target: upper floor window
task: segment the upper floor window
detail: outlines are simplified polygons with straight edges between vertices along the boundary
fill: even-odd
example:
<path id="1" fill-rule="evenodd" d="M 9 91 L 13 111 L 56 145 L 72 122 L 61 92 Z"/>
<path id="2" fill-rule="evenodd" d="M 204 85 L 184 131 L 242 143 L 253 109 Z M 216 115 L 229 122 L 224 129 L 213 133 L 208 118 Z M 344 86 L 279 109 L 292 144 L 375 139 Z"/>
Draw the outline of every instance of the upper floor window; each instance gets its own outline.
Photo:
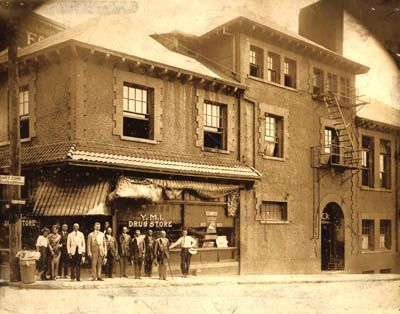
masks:
<path id="1" fill-rule="evenodd" d="M 153 119 L 152 114 L 154 89 L 130 83 L 124 83 L 123 90 L 123 136 L 146 139 L 153 139 Z"/>
<path id="2" fill-rule="evenodd" d="M 340 89 L 341 99 L 342 103 L 346 104 L 350 104 L 350 80 L 347 78 L 341 77 L 340 80 Z"/>
<path id="3" fill-rule="evenodd" d="M 327 91 L 329 91 L 335 94 L 338 92 L 338 80 L 337 75 L 330 73 L 328 73 L 327 76 Z"/>
<path id="4" fill-rule="evenodd" d="M 267 80 L 275 83 L 280 83 L 280 56 L 274 53 L 270 52 L 268 52 L 267 63 Z"/>
<path id="5" fill-rule="evenodd" d="M 362 136 L 362 170 L 362 185 L 365 186 L 373 187 L 374 185 L 373 171 L 374 167 L 374 141 L 372 137 Z"/>
<path id="6" fill-rule="evenodd" d="M 296 88 L 296 61 L 286 58 L 284 58 L 284 64 L 283 62 L 284 72 L 284 85 L 288 87 Z"/>
<path id="7" fill-rule="evenodd" d="M 265 124 L 264 155 L 268 156 L 273 157 L 283 158 L 283 140 L 284 136 L 283 123 L 283 118 L 273 115 L 267 113 L 265 117 Z"/>
<path id="8" fill-rule="evenodd" d="M 315 95 L 319 95 L 324 93 L 324 72 L 321 70 L 317 68 L 314 68 L 313 71 L 313 94 Z"/>
<path id="9" fill-rule="evenodd" d="M 263 221 L 278 222 L 284 222 L 288 221 L 288 212 L 287 203 L 285 202 L 277 202 L 263 201 L 261 205 L 261 218 Z"/>
<path id="10" fill-rule="evenodd" d="M 363 219 L 362 222 L 362 241 L 361 245 L 363 250 L 374 250 L 375 246 L 374 239 L 374 220 L 367 219 Z"/>
<path id="11" fill-rule="evenodd" d="M 227 125 L 227 109 L 226 105 L 216 103 L 208 101 L 204 103 L 204 147 L 207 148 L 226 150 L 227 148 L 226 123 Z"/>
<path id="12" fill-rule="evenodd" d="M 382 140 L 380 140 L 380 144 L 379 165 L 379 177 L 380 187 L 390 189 L 391 173 L 390 169 L 391 159 L 391 150 L 390 141 Z"/>
<path id="13" fill-rule="evenodd" d="M 24 85 L 19 88 L 19 107 L 20 129 L 20 138 L 22 139 L 26 139 L 30 137 L 29 126 L 29 85 Z"/>
<path id="14" fill-rule="evenodd" d="M 391 249 L 391 220 L 380 220 L 380 249 Z"/>
<path id="15" fill-rule="evenodd" d="M 263 61 L 264 57 L 263 54 L 263 50 L 257 47 L 251 45 L 250 50 L 250 58 L 249 62 L 250 66 L 250 75 L 256 77 L 262 78 L 263 76 Z"/>

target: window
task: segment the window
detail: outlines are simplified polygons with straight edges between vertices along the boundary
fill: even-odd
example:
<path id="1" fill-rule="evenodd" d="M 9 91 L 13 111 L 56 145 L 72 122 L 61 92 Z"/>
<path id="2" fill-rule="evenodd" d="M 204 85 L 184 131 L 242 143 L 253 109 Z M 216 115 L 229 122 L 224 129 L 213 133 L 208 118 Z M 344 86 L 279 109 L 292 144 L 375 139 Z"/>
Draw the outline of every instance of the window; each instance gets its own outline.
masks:
<path id="1" fill-rule="evenodd" d="M 280 222 L 287 222 L 288 220 L 287 202 L 275 202 L 263 201 L 261 205 L 261 218 L 263 221 Z"/>
<path id="2" fill-rule="evenodd" d="M 250 76 L 259 77 L 259 78 L 263 78 L 263 62 L 264 58 L 263 54 L 263 50 L 259 48 L 254 46 L 250 46 L 250 61 L 249 59 L 250 67 Z"/>
<path id="3" fill-rule="evenodd" d="M 373 171 L 374 167 L 374 141 L 372 137 L 362 136 L 362 171 L 361 169 L 362 175 L 362 184 L 363 186 L 374 187 Z"/>
<path id="4" fill-rule="evenodd" d="M 388 189 L 390 189 L 391 173 L 390 169 L 391 159 L 391 151 L 390 142 L 385 140 L 380 140 L 380 145 L 379 166 L 379 177 L 380 187 Z"/>
<path id="5" fill-rule="evenodd" d="M 284 65 L 283 63 L 284 69 L 284 85 L 288 87 L 296 88 L 296 61 L 288 59 L 289 58 L 284 58 Z"/>
<path id="6" fill-rule="evenodd" d="M 20 128 L 20 138 L 22 139 L 26 139 L 30 137 L 29 128 L 29 85 L 24 85 L 19 88 L 19 106 Z"/>
<path id="7" fill-rule="evenodd" d="M 136 84 L 124 83 L 123 90 L 123 135 L 129 137 L 148 139 L 153 139 L 152 124 L 152 111 L 153 93 L 153 89 L 137 85 Z"/>
<path id="8" fill-rule="evenodd" d="M 267 113 L 265 117 L 265 128 L 264 151 L 264 155 L 268 156 L 273 157 L 283 158 L 283 138 L 284 134 L 283 125 L 283 118 L 281 117 L 275 116 Z"/>
<path id="9" fill-rule="evenodd" d="M 389 220 L 380 220 L 380 249 L 391 249 L 391 221 Z"/>
<path id="10" fill-rule="evenodd" d="M 374 220 L 362 220 L 362 249 L 365 250 L 374 250 Z"/>
<path id="11" fill-rule="evenodd" d="M 330 73 L 328 73 L 327 76 L 327 91 L 331 92 L 336 94 L 338 91 L 338 82 L 337 75 Z"/>
<path id="12" fill-rule="evenodd" d="M 341 100 L 343 104 L 350 104 L 350 80 L 347 78 L 341 77 L 340 80 L 340 88 Z"/>
<path id="13" fill-rule="evenodd" d="M 317 68 L 314 68 L 313 71 L 313 94 L 315 95 L 319 95 L 324 93 L 324 72 L 321 70 Z"/>
<path id="14" fill-rule="evenodd" d="M 270 52 L 268 52 L 267 63 L 267 80 L 275 83 L 280 83 L 280 56 L 274 53 Z"/>
<path id="15" fill-rule="evenodd" d="M 226 105 L 210 102 L 204 102 L 204 147 L 207 148 L 226 150 L 227 148 L 226 141 L 227 143 L 226 134 L 226 122 L 227 110 Z"/>
<path id="16" fill-rule="evenodd" d="M 334 164 L 338 164 L 340 161 L 340 145 L 339 138 L 335 129 L 333 128 L 326 127 L 325 129 L 324 136 L 324 153 L 328 156 L 326 157 L 330 157 L 329 161 Z"/>

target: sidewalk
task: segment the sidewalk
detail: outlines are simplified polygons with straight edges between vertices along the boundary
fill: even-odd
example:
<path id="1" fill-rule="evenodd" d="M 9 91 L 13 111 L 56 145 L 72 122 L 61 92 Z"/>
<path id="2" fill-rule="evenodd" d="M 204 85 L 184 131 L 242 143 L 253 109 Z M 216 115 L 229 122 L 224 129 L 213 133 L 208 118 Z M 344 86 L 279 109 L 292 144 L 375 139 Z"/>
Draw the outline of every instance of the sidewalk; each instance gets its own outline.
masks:
<path id="1" fill-rule="evenodd" d="M 385 281 L 400 281 L 400 274 L 341 274 L 333 273 L 331 274 L 309 275 L 255 275 L 233 276 L 205 276 L 201 277 L 193 276 L 188 278 L 176 277 L 167 279 L 167 281 L 158 280 L 158 278 L 143 278 L 139 281 L 132 278 L 114 278 L 110 279 L 106 278 L 102 281 L 92 281 L 88 279 L 78 282 L 72 282 L 67 279 L 61 279 L 54 281 L 38 281 L 32 284 L 14 283 L 8 283 L 8 286 L 13 287 L 27 289 L 98 289 L 121 288 L 143 288 L 147 287 L 152 288 L 162 287 L 193 286 L 237 285 L 259 285 L 282 284 L 330 283 L 341 282 L 362 282 Z"/>

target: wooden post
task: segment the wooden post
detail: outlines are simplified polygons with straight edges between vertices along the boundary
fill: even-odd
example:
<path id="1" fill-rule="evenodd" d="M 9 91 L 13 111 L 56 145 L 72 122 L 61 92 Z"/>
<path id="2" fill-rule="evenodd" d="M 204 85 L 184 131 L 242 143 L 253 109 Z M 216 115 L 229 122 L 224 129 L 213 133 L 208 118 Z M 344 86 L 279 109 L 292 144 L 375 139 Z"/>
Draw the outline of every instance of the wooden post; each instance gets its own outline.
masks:
<path id="1" fill-rule="evenodd" d="M 10 143 L 9 147 L 10 159 L 10 175 L 21 176 L 20 151 L 21 147 L 20 138 L 19 104 L 18 103 L 18 75 L 17 52 L 17 47 L 16 36 L 11 36 L 8 47 L 8 70 L 9 94 L 8 98 L 9 108 L 8 112 L 9 128 L 9 139 Z M 10 269 L 10 281 L 19 281 L 19 266 L 15 257 L 18 251 L 21 250 L 21 232 L 22 228 L 21 223 L 21 219 L 18 207 L 12 204 L 9 216 L 9 221 L 10 257 L 9 255 Z M 21 197 L 21 188 L 17 185 L 9 185 L 6 189 L 6 198 L 9 199 L 19 200 Z M 17 24 L 14 19 L 10 19 L 10 28 L 14 35 L 16 33 Z"/>

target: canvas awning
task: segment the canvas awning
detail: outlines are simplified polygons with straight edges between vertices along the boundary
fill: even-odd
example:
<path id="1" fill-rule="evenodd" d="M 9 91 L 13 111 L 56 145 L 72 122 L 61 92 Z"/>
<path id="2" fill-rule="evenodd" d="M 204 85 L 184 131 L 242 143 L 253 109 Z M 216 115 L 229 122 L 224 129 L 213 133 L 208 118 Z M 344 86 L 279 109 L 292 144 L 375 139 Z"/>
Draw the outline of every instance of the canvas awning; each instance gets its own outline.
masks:
<path id="1" fill-rule="evenodd" d="M 235 216 L 238 206 L 239 186 L 231 184 L 223 184 L 206 182 L 202 182 L 186 180 L 169 180 L 161 179 L 137 178 L 121 176 L 118 180 L 115 190 L 109 194 L 108 199 L 111 201 L 118 198 L 143 199 L 152 202 L 159 202 L 164 199 L 177 199 L 180 194 L 185 190 L 190 191 L 205 199 L 216 199 L 227 196 L 228 216 Z"/>
<path id="2" fill-rule="evenodd" d="M 110 186 L 108 181 L 80 182 L 59 183 L 48 181 L 43 182 L 39 182 L 32 196 L 33 208 L 33 215 L 38 216 L 75 216 L 98 215 L 110 215 L 109 208 L 106 203 L 107 197 L 110 191 Z"/>

